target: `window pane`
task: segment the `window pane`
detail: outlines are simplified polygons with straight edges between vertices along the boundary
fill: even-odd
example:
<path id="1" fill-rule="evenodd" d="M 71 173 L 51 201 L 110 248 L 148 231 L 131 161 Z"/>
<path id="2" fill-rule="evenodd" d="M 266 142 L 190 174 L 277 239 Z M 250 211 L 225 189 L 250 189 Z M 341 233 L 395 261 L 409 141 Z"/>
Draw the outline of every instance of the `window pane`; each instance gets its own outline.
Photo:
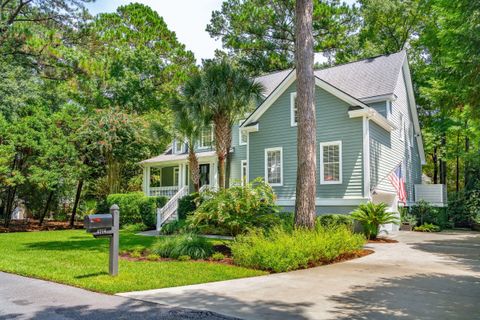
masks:
<path id="1" fill-rule="evenodd" d="M 279 150 L 277 151 L 268 151 L 267 154 L 267 175 L 268 183 L 281 183 L 281 157 L 280 159 L 281 154 Z"/>
<path id="2" fill-rule="evenodd" d="M 331 145 L 323 146 L 323 180 L 333 182 L 340 181 L 340 147 L 337 143 L 337 145 Z"/>

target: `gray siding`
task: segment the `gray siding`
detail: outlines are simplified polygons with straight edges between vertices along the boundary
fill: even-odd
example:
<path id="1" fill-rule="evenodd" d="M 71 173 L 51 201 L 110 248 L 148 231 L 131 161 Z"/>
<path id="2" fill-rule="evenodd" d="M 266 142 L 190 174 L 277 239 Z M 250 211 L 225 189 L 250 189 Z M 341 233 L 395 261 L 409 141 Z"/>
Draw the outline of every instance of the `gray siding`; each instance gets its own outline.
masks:
<path id="1" fill-rule="evenodd" d="M 386 105 L 386 101 L 380 101 L 382 102 L 369 103 L 368 105 L 374 109 L 378 112 L 385 117 L 387 116 Z"/>
<path id="2" fill-rule="evenodd" d="M 230 185 L 239 183 L 241 179 L 241 161 L 247 159 L 246 150 L 246 145 L 239 145 L 239 125 L 238 123 L 232 127 L 232 146 L 234 151 L 230 156 Z"/>
<path id="3" fill-rule="evenodd" d="M 349 119 L 348 114 L 348 104 L 316 86 L 317 146 L 317 197 L 324 198 L 363 197 L 363 168 L 362 163 L 363 139 L 362 118 Z M 295 82 L 281 95 L 259 119 L 259 131 L 249 134 L 249 179 L 251 180 L 257 177 L 264 177 L 265 165 L 264 153 L 266 148 L 283 147 L 283 186 L 273 187 L 279 198 L 295 198 L 295 193 L 297 162 L 296 154 L 297 150 L 297 127 L 290 126 L 290 93 L 297 91 Z M 342 141 L 343 175 L 342 184 L 332 185 L 321 185 L 319 176 L 320 166 L 319 156 L 320 152 L 319 147 L 320 142 L 338 141 Z"/>
<path id="4" fill-rule="evenodd" d="M 411 126 L 413 126 L 413 119 L 410 111 L 405 79 L 403 72 L 400 72 L 395 92 L 397 99 L 392 104 L 392 113 L 388 118 L 399 128 L 389 133 L 371 121 L 370 122 L 370 162 L 371 188 L 386 191 L 395 191 L 393 187 L 388 180 L 388 175 L 399 164 L 404 160 L 404 167 L 406 176 L 407 198 L 408 201 L 414 201 L 413 185 L 417 183 L 421 183 L 421 166 L 418 148 L 415 137 L 412 145 L 410 140 L 409 131 Z M 405 129 L 403 137 L 400 137 L 400 113 L 403 113 Z"/>

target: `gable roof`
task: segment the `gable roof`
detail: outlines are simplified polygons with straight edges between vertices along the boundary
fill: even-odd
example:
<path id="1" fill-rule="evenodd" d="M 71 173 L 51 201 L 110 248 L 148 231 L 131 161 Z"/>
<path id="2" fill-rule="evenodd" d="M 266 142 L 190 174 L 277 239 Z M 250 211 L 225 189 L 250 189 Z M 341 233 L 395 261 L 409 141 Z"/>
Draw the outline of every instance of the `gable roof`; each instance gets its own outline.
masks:
<path id="1" fill-rule="evenodd" d="M 315 76 L 325 81 L 340 90 L 359 100 L 379 96 L 393 95 L 399 73 L 406 58 L 406 51 L 399 51 L 401 52 L 361 60 L 328 68 L 314 71 Z M 265 87 L 265 96 L 269 96 L 274 90 L 285 78 L 293 69 L 288 69 L 258 77 L 255 79 Z"/>

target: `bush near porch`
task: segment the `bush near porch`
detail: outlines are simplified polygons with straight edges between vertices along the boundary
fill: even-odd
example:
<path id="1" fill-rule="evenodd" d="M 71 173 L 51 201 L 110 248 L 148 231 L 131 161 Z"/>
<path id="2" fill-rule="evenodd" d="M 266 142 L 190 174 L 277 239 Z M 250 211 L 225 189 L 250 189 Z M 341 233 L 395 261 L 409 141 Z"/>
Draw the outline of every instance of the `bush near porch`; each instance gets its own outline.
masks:
<path id="1" fill-rule="evenodd" d="M 120 208 L 120 225 L 123 226 L 130 224 L 142 223 L 149 228 L 154 228 L 156 225 L 156 208 L 163 207 L 169 199 L 165 197 L 152 197 L 146 196 L 141 192 L 131 192 L 133 193 L 119 194 L 110 194 L 107 198 L 108 208 L 114 204 L 117 204 Z"/>

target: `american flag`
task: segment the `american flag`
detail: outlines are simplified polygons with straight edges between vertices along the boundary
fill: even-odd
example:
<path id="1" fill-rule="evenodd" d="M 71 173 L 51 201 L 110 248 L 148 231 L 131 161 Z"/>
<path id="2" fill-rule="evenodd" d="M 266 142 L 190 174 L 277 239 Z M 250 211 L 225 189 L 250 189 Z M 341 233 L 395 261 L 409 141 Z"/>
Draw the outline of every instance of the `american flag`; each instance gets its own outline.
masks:
<path id="1" fill-rule="evenodd" d="M 406 193 L 405 178 L 402 171 L 402 167 L 400 163 L 390 174 L 389 173 L 388 179 L 395 189 L 399 198 L 399 201 L 405 204 L 407 196 Z"/>

